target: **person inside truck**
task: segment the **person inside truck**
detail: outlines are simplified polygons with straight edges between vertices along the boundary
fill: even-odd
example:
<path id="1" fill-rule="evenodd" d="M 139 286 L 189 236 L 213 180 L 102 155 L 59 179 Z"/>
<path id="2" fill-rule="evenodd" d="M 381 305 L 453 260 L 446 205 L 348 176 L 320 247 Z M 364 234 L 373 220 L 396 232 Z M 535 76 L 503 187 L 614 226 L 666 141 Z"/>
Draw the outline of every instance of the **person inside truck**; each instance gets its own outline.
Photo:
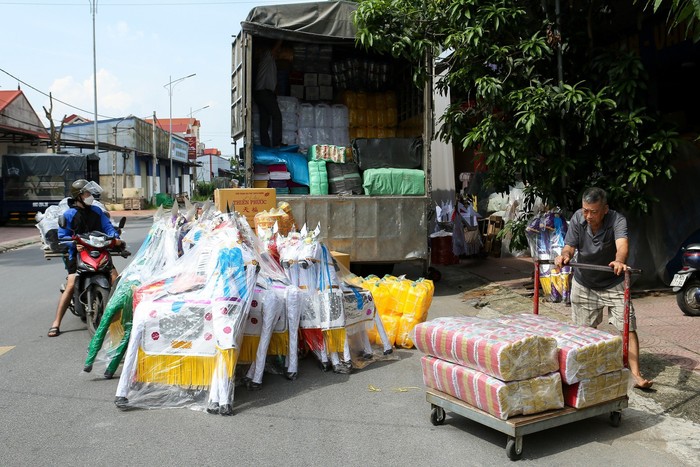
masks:
<path id="1" fill-rule="evenodd" d="M 71 199 L 69 203 L 70 208 L 63 214 L 66 222 L 65 227 L 59 227 L 58 239 L 68 238 L 75 234 L 80 234 L 95 231 L 99 231 L 113 237 L 119 237 L 118 233 L 105 212 L 94 204 L 94 193 L 101 193 L 102 189 L 94 182 L 90 182 L 81 178 L 71 184 Z M 63 317 L 72 299 L 75 283 L 77 266 L 76 261 L 76 247 L 72 246 L 69 250 L 66 265 L 68 273 L 66 284 L 58 303 L 55 318 L 48 332 L 48 337 L 55 337 L 60 335 L 60 325 Z M 116 279 L 119 272 L 114 267 L 111 273 L 112 285 Z M 124 242 L 120 239 L 120 243 L 123 247 Z"/>
<path id="2" fill-rule="evenodd" d="M 259 126 L 260 139 L 263 146 L 276 148 L 282 146 L 282 115 L 277 100 L 276 92 L 277 84 L 277 68 L 276 61 L 283 42 L 279 40 L 273 44 L 267 43 L 256 45 L 255 62 L 255 77 L 253 98 L 258 107 L 260 128 Z M 271 138 L 269 131 L 271 126 Z"/>

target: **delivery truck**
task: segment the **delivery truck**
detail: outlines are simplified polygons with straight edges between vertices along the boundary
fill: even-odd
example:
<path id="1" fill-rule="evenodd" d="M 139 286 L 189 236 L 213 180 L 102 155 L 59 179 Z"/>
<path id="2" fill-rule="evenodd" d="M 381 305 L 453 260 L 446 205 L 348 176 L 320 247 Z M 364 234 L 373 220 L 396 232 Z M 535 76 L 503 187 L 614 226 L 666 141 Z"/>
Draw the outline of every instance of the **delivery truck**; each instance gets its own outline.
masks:
<path id="1" fill-rule="evenodd" d="M 312 229 L 320 224 L 324 242 L 333 250 L 348 254 L 352 263 L 396 263 L 410 261 L 421 261 L 426 272 L 429 266 L 428 215 L 431 204 L 431 165 L 430 148 L 433 135 L 432 88 L 419 89 L 412 82 L 413 69 L 431 62 L 410 63 L 366 49 L 357 42 L 353 14 L 357 7 L 356 3 L 339 1 L 258 6 L 251 10 L 232 43 L 231 100 L 232 140 L 239 148 L 246 171 L 245 184 L 249 187 L 263 187 L 255 174 L 259 133 L 253 96 L 256 54 L 261 44 L 282 43 L 277 61 L 277 93 L 281 109 L 291 100 L 298 106 L 300 117 L 296 122 L 283 117 L 283 142 L 298 147 L 303 156 L 316 145 L 356 146 L 354 156 L 362 149 L 362 162 L 357 161 L 363 190 L 324 194 L 303 194 L 304 187 L 277 188 L 277 200 L 289 203 L 295 221 Z M 384 192 L 367 187 L 369 173 L 366 168 L 400 167 L 405 170 L 407 158 L 413 168 L 397 174 L 399 179 L 422 174 L 407 192 Z M 347 109 L 348 121 L 345 128 L 316 128 L 313 139 L 303 125 L 303 113 L 309 110 L 343 109 Z"/>
<path id="2" fill-rule="evenodd" d="M 0 156 L 1 175 L 0 180 L 0 224 L 10 221 L 26 223 L 33 222 L 37 212 L 44 212 L 50 205 L 56 205 L 64 198 L 70 195 L 70 187 L 73 181 L 82 178 L 93 180 L 98 179 L 98 170 L 99 158 L 91 155 L 69 154 L 27 153 Z"/>

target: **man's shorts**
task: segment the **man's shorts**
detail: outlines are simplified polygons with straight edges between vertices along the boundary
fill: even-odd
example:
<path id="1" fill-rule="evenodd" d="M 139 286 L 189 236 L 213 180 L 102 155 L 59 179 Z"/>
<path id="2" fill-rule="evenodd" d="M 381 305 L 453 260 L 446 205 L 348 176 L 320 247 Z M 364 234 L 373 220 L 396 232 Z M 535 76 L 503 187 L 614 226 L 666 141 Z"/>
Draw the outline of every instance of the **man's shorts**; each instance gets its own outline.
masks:
<path id="1" fill-rule="evenodd" d="M 572 319 L 574 324 L 578 325 L 596 327 L 602 322 L 604 307 L 609 307 L 609 323 L 616 327 L 619 331 L 623 331 L 624 325 L 624 282 L 608 289 L 590 289 L 580 284 L 574 278 L 571 291 Z M 629 320 L 629 331 L 636 331 L 636 318 L 631 300 L 630 299 Z"/>

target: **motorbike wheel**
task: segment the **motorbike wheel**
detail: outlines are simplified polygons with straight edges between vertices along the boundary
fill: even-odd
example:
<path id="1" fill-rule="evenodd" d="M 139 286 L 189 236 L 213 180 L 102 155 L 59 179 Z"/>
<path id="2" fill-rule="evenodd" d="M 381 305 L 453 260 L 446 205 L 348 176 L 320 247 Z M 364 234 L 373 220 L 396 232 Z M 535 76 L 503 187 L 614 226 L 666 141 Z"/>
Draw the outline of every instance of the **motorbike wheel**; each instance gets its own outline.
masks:
<path id="1" fill-rule="evenodd" d="M 698 292 L 700 288 L 700 279 L 693 277 L 686 281 L 683 287 L 676 295 L 678 305 L 684 314 L 691 316 L 700 316 L 700 302 L 697 300 Z"/>
<path id="2" fill-rule="evenodd" d="M 88 306 L 86 312 L 87 318 L 87 325 L 90 336 L 94 335 L 101 321 L 108 298 L 109 290 L 92 284 L 87 291 Z"/>

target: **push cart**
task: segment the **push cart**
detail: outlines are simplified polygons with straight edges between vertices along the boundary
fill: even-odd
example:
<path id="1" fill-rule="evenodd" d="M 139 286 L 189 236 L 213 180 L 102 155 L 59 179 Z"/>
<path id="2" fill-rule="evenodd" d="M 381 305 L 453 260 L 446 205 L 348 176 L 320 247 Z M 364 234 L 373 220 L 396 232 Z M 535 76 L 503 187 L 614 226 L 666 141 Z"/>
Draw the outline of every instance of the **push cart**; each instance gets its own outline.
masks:
<path id="1" fill-rule="evenodd" d="M 521 458 L 523 450 L 523 436 L 603 414 L 608 413 L 612 426 L 616 427 L 620 425 L 622 418 L 622 410 L 628 406 L 628 396 L 624 396 L 595 405 L 579 409 L 566 407 L 530 415 L 516 416 L 503 420 L 447 394 L 429 387 L 426 391 L 426 401 L 431 404 L 430 422 L 435 426 L 442 425 L 446 418 L 446 410 L 501 432 L 507 435 L 506 453 L 509 459 L 514 461 Z M 637 269 L 627 268 L 625 272 L 624 293 L 623 362 L 626 368 L 628 365 L 630 289 L 630 276 L 642 272 Z M 535 272 L 534 314 L 539 314 L 539 264 L 552 264 L 549 260 L 545 261 L 535 260 Z M 585 269 L 611 271 L 610 267 L 572 262 L 570 266 Z"/>

